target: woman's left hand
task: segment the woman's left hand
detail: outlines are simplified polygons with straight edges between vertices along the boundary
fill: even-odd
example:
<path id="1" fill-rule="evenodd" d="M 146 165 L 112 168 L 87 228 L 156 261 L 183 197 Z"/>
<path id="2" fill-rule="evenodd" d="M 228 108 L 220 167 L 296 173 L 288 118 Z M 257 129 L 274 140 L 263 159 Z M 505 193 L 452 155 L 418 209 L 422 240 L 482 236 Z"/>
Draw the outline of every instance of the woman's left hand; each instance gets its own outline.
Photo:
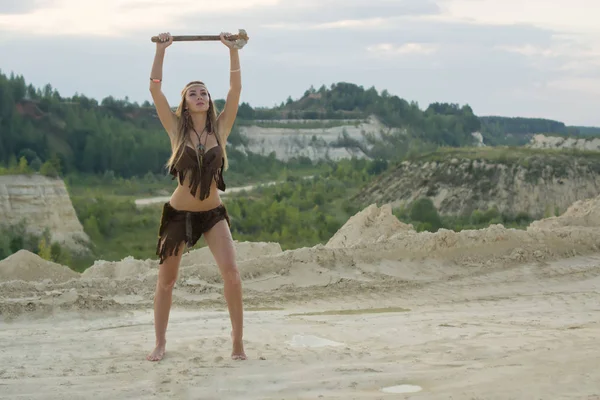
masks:
<path id="1" fill-rule="evenodd" d="M 235 46 L 235 42 L 236 41 L 228 39 L 233 35 L 231 33 L 227 32 L 221 32 L 220 37 L 221 42 L 230 49 L 235 49 L 234 44 Z"/>

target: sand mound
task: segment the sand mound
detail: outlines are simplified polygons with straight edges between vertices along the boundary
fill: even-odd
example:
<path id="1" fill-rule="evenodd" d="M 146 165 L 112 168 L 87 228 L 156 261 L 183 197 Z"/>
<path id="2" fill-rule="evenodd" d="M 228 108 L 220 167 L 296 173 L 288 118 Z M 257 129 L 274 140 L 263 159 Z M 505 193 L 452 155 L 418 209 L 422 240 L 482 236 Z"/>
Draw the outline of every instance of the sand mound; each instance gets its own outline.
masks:
<path id="1" fill-rule="evenodd" d="M 157 274 L 158 260 L 139 260 L 132 257 L 127 257 L 120 261 L 112 262 L 101 260 L 97 261 L 82 274 L 83 279 L 97 279 L 101 278 L 116 279 L 143 279 Z M 219 274 L 218 270 L 215 266 L 214 257 L 207 246 L 184 253 L 182 257 L 180 267 L 183 271 L 186 267 L 197 266 L 206 266 L 200 270 L 196 269 L 199 278 L 213 278 Z M 250 242 L 239 242 L 235 241 L 234 244 L 236 251 L 236 258 L 238 262 L 242 262 L 253 259 L 283 253 L 279 243 Z"/>
<path id="2" fill-rule="evenodd" d="M 392 209 L 390 204 L 386 204 L 379 208 L 376 204 L 372 204 L 350 218 L 336 233 L 327 243 L 326 247 L 332 248 L 347 247 L 375 243 L 388 239 L 399 232 L 406 231 L 414 231 L 413 226 L 409 224 L 402 223 L 392 213 Z"/>
<path id="3" fill-rule="evenodd" d="M 234 241 L 234 245 L 236 252 L 236 260 L 239 262 L 266 256 L 276 255 L 282 252 L 280 244 L 272 242 L 244 242 Z M 192 250 L 184 254 L 181 261 L 181 266 L 183 267 L 200 264 L 215 264 L 214 258 L 208 246 Z"/>
<path id="4" fill-rule="evenodd" d="M 243 280 L 252 280 L 273 281 L 298 286 L 302 280 L 302 285 L 320 285 L 324 279 L 327 283 L 331 277 L 331 271 L 337 267 L 352 268 L 354 264 L 352 256 L 346 254 L 351 250 L 327 248 L 322 245 L 312 247 L 301 248 L 239 261 L 239 269 Z M 207 283 L 221 283 L 222 279 L 219 270 L 214 265 L 206 264 L 196 264 L 181 268 L 180 277 L 181 281 L 198 280 Z"/>
<path id="5" fill-rule="evenodd" d="M 567 210 L 565 213 L 557 217 L 553 217 L 533 222 L 528 228 L 532 230 L 545 230 L 566 227 L 587 227 L 596 228 L 600 227 L 600 196 L 594 198 L 573 203 Z"/>
<path id="6" fill-rule="evenodd" d="M 346 295 L 394 290 L 457 279 L 474 279 L 483 274 L 501 274 L 520 263 L 532 263 L 531 272 L 539 279 L 554 274 L 541 267 L 549 261 L 600 252 L 600 198 L 576 203 L 561 217 L 546 219 L 533 224 L 528 230 L 508 229 L 501 225 L 493 225 L 484 229 L 456 232 L 442 228 L 437 232 L 416 232 L 412 227 L 399 221 L 391 212 L 391 206 L 370 206 L 350 218 L 327 244 L 284 251 L 277 243 L 235 242 L 238 264 L 243 279 L 246 304 L 262 307 L 277 307 L 286 302 L 295 303 Z M 117 262 L 98 261 L 83 274 L 81 279 L 63 282 L 78 275 L 64 267 L 49 263 L 26 251 L 22 251 L 0 262 L 0 314 L 9 316 L 37 310 L 44 313 L 56 308 L 96 310 L 152 308 L 157 269 L 157 260 L 139 260 L 129 257 Z M 194 308 L 224 306 L 222 279 L 209 248 L 203 247 L 184 254 L 174 292 L 174 305 Z M 61 274 L 62 281 L 50 282 L 54 272 Z M 7 283 L 7 279 L 21 279 L 25 281 Z"/>
<path id="7" fill-rule="evenodd" d="M 499 223 L 482 229 L 457 231 L 441 229 L 436 232 L 416 232 L 411 225 L 404 224 L 392 214 L 390 205 L 385 205 L 380 208 L 374 205 L 369 206 L 349 219 L 327 244 L 326 248 L 352 250 L 351 262 L 374 263 L 384 260 L 437 259 L 460 264 L 481 265 L 493 263 L 507 264 L 519 262 L 549 260 L 598 251 L 600 240 L 600 197 L 574 203 L 565 214 L 557 218 L 550 218 L 534 222 L 528 230 L 516 229 L 508 229 Z M 320 257 L 321 264 L 327 264 L 324 258 Z"/>
<path id="8" fill-rule="evenodd" d="M 80 275 L 76 272 L 65 266 L 45 260 L 33 253 L 26 250 L 20 250 L 0 262 L 0 281 L 3 282 L 15 280 L 32 281 L 41 281 L 50 280 L 55 283 L 63 282 L 79 278 Z"/>
<path id="9" fill-rule="evenodd" d="M 116 262 L 112 262 L 101 260 L 96 261 L 95 263 L 82 274 L 82 278 L 87 279 L 105 278 L 114 279 L 134 278 L 143 276 L 156 269 L 158 264 L 156 260 L 138 260 L 130 256 Z"/>

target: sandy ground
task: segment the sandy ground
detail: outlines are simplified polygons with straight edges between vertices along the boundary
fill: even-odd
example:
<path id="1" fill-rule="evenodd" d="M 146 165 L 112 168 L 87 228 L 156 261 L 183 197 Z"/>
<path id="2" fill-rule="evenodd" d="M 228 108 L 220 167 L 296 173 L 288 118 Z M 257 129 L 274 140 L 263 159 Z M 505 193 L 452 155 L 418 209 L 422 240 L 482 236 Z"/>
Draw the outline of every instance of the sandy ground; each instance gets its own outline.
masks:
<path id="1" fill-rule="evenodd" d="M 600 345 L 600 227 L 600 198 L 574 204 L 563 216 L 536 222 L 524 232 L 497 226 L 478 231 L 418 233 L 392 216 L 389 207 L 369 207 L 349 220 L 327 244 L 285 252 L 275 243 L 236 243 L 240 270 L 244 280 L 247 361 L 230 361 L 229 323 L 218 273 L 207 248 L 193 250 L 184 256 L 175 292 L 165 360 L 155 364 L 144 360 L 153 345 L 152 295 L 156 277 L 156 261 L 127 259 L 116 263 L 98 262 L 79 276 L 23 250 L 0 262 L 0 399 L 136 399 L 140 398 L 223 399 L 600 399 Z"/>

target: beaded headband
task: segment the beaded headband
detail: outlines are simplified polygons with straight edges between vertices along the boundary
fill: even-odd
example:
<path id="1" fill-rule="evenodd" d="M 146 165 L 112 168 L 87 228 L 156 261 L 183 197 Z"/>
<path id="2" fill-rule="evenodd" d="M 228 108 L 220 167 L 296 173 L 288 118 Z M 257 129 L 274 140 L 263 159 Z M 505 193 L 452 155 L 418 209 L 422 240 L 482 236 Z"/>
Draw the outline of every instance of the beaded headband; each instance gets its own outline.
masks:
<path id="1" fill-rule="evenodd" d="M 201 82 L 194 82 L 189 84 L 182 90 L 181 94 L 183 98 L 190 88 L 198 86 L 203 88 L 207 90 L 208 92 L 208 90 L 205 84 Z"/>

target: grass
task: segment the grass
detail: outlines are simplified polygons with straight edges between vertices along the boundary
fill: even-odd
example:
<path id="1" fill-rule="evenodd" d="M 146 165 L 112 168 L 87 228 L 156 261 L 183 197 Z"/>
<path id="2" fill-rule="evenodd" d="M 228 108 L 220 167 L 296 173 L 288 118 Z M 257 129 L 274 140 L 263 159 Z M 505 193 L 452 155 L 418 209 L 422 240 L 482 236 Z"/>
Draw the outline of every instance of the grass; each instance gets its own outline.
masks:
<path id="1" fill-rule="evenodd" d="M 521 164 L 527 166 L 525 161 L 533 157 L 566 160 L 572 160 L 573 157 L 595 162 L 600 162 L 600 152 L 594 151 L 563 149 L 536 149 L 524 147 L 520 147 L 498 146 L 499 147 L 472 147 L 454 148 L 442 147 L 433 152 L 407 157 L 405 161 L 418 162 L 434 161 L 439 162 L 447 162 L 454 158 L 461 160 L 478 160 L 490 162 L 513 163 Z"/>
<path id="2" fill-rule="evenodd" d="M 525 181 L 534 183 L 549 173 L 556 178 L 566 178 L 572 173 L 577 173 L 586 167 L 594 173 L 600 173 L 600 152 L 594 151 L 566 149 L 537 149 L 522 147 L 470 147 L 468 148 L 440 148 L 436 151 L 411 157 L 407 157 L 406 161 L 419 163 L 430 162 L 447 163 L 456 158 L 459 162 L 472 161 L 484 162 L 488 164 L 501 164 L 511 167 L 519 166 L 526 169 Z M 495 172 L 495 168 L 484 172 L 489 180 Z M 464 180 L 462 176 L 454 175 L 453 180 Z M 472 172 L 478 170 L 471 165 L 468 172 Z"/>

